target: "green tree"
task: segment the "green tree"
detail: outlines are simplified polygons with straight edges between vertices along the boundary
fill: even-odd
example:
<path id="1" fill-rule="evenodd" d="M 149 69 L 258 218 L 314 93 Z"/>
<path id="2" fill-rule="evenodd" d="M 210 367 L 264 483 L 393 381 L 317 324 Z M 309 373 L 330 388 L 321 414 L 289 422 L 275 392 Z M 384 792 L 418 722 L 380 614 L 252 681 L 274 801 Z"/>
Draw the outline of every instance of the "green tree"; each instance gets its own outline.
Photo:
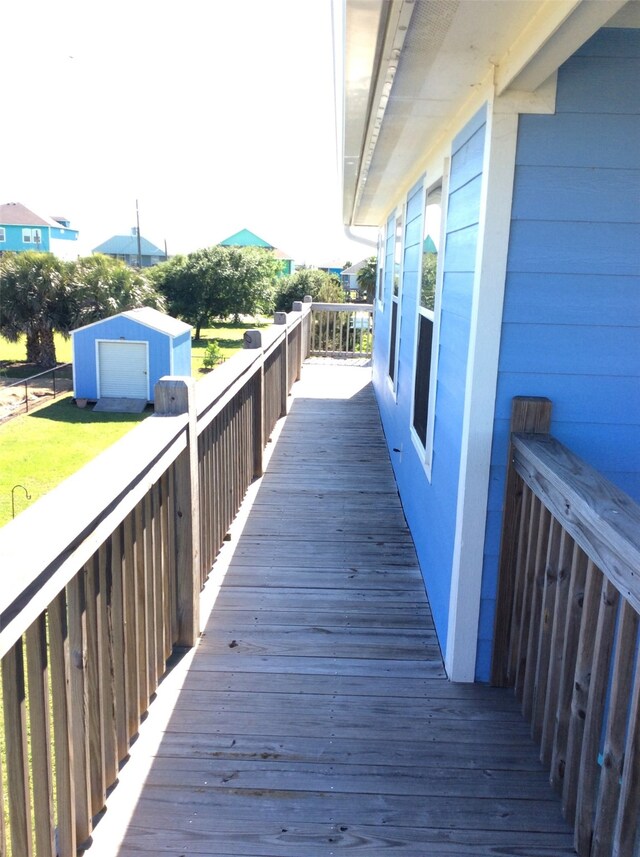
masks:
<path id="1" fill-rule="evenodd" d="M 30 251 L 22 253 L 9 253 L 0 258 L 0 334 L 10 341 L 16 342 L 22 334 L 26 335 L 27 359 L 42 368 L 49 368 L 56 365 L 54 331 L 68 333 L 72 322 L 68 299 L 70 266 L 49 253 Z"/>
<path id="2" fill-rule="evenodd" d="M 152 275 L 155 283 L 166 298 L 171 313 L 180 317 L 195 328 L 195 338 L 200 339 L 201 329 L 217 318 L 224 318 L 231 315 L 266 313 L 272 310 L 276 275 L 280 269 L 280 263 L 270 251 L 252 247 L 245 248 L 221 246 L 212 246 L 184 256 L 179 256 L 154 267 Z"/>
<path id="3" fill-rule="evenodd" d="M 162 311 L 166 311 L 166 302 L 149 277 L 147 271 L 131 268 L 123 262 L 101 254 L 97 254 L 80 258 L 74 264 L 72 270 L 72 288 L 69 295 L 74 328 L 129 309 L 146 306 Z"/>
<path id="4" fill-rule="evenodd" d="M 360 295 L 366 302 L 370 303 L 374 300 L 377 274 L 377 257 L 373 256 L 369 258 L 358 272 L 356 277 L 360 290 Z"/>
<path id="5" fill-rule="evenodd" d="M 165 302 L 152 286 L 143 272 L 131 269 L 123 263 L 100 255 L 81 258 L 74 262 L 63 262 L 51 253 L 30 252 L 7 254 L 0 259 L 0 333 L 11 341 L 16 341 L 22 335 L 26 335 L 27 359 L 42 368 L 50 368 L 56 365 L 54 331 L 68 337 L 72 329 L 124 310 L 146 305 L 163 310 Z"/>
<path id="6" fill-rule="evenodd" d="M 294 301 L 301 301 L 306 295 L 310 295 L 314 301 L 318 301 L 330 303 L 344 303 L 344 293 L 341 283 L 337 277 L 326 272 L 314 269 L 303 268 L 296 270 L 292 275 L 279 279 L 276 297 L 276 311 L 290 311 Z"/>

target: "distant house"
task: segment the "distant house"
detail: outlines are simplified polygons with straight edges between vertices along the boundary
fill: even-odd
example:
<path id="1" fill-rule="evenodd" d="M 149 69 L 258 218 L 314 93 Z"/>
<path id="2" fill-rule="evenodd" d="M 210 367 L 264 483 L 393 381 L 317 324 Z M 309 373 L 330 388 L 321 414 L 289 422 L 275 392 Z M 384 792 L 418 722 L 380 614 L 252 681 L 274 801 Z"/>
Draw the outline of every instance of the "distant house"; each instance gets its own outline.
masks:
<path id="1" fill-rule="evenodd" d="M 219 246 L 257 247 L 270 250 L 273 254 L 282 264 L 281 276 L 292 274 L 295 268 L 295 263 L 290 255 L 270 244 L 248 229 L 243 229 L 238 232 L 219 242 Z"/>
<path id="2" fill-rule="evenodd" d="M 355 294 L 359 296 L 360 288 L 357 277 L 359 272 L 367 263 L 366 259 L 345 268 L 341 271 L 341 282 L 344 290 L 347 295 Z"/>
<path id="3" fill-rule="evenodd" d="M 337 260 L 333 260 L 326 263 L 313 266 L 318 270 L 320 270 L 334 276 L 341 277 L 343 266 Z"/>
<path id="4" fill-rule="evenodd" d="M 163 375 L 191 375 L 191 326 L 149 307 L 144 307 L 123 312 L 72 331 L 74 398 L 95 401 L 103 397 L 137 399 L 151 403 L 154 399 L 154 386 Z"/>
<path id="5" fill-rule="evenodd" d="M 140 261 L 140 267 L 144 268 L 153 266 L 167 259 L 165 251 L 154 245 L 144 237 L 140 235 L 140 247 L 138 247 L 138 235 L 135 226 L 129 235 L 116 235 L 94 248 L 92 253 L 106 255 L 120 260 L 133 267 L 138 267 Z M 140 260 L 138 258 L 140 250 Z"/>
<path id="6" fill-rule="evenodd" d="M 53 253 L 60 258 L 69 260 L 77 257 L 77 247 L 78 231 L 70 228 L 70 223 L 67 218 L 42 216 L 32 211 L 22 204 L 13 202 L 0 205 L 0 253 L 9 251 L 18 252 L 33 250 Z"/>

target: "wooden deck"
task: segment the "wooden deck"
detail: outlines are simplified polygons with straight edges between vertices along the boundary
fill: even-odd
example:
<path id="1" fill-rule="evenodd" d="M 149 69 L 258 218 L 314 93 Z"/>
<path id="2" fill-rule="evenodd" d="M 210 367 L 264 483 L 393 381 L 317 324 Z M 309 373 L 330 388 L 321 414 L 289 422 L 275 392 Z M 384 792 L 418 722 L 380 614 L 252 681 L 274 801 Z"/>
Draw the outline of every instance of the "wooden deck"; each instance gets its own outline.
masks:
<path id="1" fill-rule="evenodd" d="M 307 366 L 264 476 L 249 498 L 213 573 L 208 595 L 212 608 L 200 645 L 179 662 L 162 684 L 87 856 L 146 854 L 264 857 L 327 857 L 344 854 L 425 857 L 508 855 L 557 857 L 573 854 L 572 838 L 510 691 L 451 684 L 445 675 L 415 554 L 399 503 L 366 368 Z"/>

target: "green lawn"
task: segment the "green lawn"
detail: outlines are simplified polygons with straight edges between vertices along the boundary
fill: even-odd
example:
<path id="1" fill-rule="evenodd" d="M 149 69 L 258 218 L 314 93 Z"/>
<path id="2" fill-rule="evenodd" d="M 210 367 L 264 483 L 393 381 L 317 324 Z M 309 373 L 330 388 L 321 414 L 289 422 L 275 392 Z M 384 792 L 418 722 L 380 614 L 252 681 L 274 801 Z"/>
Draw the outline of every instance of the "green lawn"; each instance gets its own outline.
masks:
<path id="1" fill-rule="evenodd" d="M 0 427 L 0 527 L 12 518 L 11 500 L 12 486 L 19 484 L 24 485 L 31 497 L 28 501 L 23 490 L 17 488 L 14 494 L 16 514 L 46 493 L 127 432 L 150 412 L 140 414 L 94 414 L 91 408 L 79 409 L 73 402 L 69 394 L 32 413 L 14 418 Z"/>

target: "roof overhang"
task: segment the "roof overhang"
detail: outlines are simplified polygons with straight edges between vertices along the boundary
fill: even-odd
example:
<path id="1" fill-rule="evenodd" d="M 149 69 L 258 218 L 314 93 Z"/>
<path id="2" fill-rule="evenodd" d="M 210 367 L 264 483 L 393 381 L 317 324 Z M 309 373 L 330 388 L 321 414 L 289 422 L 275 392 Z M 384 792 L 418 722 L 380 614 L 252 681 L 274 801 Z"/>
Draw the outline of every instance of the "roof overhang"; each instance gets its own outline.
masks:
<path id="1" fill-rule="evenodd" d="M 532 104 L 531 94 L 543 91 L 561 64 L 626 4 L 627 0 L 481 0 L 345 0 L 344 37 L 344 100 L 342 164 L 343 180 L 343 221 L 348 226 L 379 226 L 393 205 L 407 176 L 425 161 L 431 148 L 450 131 L 470 100 L 485 92 L 489 97 Z"/>

